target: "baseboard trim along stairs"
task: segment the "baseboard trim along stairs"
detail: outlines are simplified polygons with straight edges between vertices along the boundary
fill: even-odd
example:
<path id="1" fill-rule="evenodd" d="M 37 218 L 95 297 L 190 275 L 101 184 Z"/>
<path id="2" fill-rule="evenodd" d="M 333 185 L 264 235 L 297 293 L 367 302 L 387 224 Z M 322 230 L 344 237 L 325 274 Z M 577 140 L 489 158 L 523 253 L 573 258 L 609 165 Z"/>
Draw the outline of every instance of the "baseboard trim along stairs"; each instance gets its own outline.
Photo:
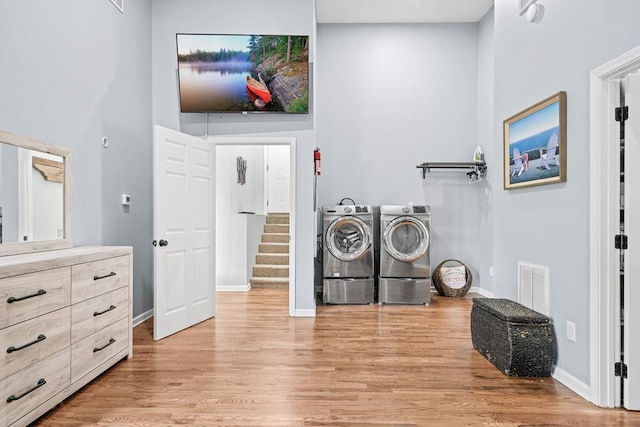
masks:
<path id="1" fill-rule="evenodd" d="M 267 216 L 258 251 L 250 282 L 252 288 L 289 288 L 289 213 L 274 213 Z"/>

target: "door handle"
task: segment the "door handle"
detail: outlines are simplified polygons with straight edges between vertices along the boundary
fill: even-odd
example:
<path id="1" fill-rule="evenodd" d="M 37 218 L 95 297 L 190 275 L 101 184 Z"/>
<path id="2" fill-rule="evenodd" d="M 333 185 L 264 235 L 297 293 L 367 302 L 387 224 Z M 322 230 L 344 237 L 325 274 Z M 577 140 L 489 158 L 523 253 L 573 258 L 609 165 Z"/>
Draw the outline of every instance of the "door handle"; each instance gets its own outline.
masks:
<path id="1" fill-rule="evenodd" d="M 160 240 L 159 242 L 159 246 L 163 247 L 168 245 L 168 241 L 164 240 Z"/>

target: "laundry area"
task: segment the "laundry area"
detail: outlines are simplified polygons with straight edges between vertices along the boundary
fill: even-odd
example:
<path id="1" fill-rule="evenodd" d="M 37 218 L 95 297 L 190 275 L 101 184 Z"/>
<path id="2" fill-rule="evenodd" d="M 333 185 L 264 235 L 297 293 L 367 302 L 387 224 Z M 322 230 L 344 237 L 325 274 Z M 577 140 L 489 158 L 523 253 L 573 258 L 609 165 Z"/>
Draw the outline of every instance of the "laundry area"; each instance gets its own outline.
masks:
<path id="1" fill-rule="evenodd" d="M 317 305 L 349 304 L 430 305 L 432 293 L 447 297 L 464 297 L 470 289 L 478 290 L 477 284 L 480 273 L 476 268 L 480 253 L 469 248 L 477 249 L 483 219 L 482 210 L 487 207 L 483 200 L 486 190 L 486 177 L 488 168 L 481 146 L 476 146 L 468 162 L 425 162 L 418 164 L 413 172 L 413 181 L 422 182 L 422 190 L 433 204 L 389 203 L 384 199 L 374 204 L 362 204 L 349 197 L 344 197 L 336 204 L 319 205 L 318 201 L 326 180 L 337 182 L 322 166 L 323 154 L 319 148 L 314 151 L 314 201 L 317 205 L 317 237 L 314 287 Z M 394 196 L 399 189 L 382 183 L 376 190 Z M 350 181 L 342 186 L 357 185 L 358 181 Z M 432 227 L 432 216 L 439 227 Z"/>
<path id="2" fill-rule="evenodd" d="M 471 287 L 473 276 L 468 266 L 456 260 L 445 260 L 432 271 L 431 254 L 432 235 L 431 228 L 431 207 L 427 205 L 383 205 L 379 206 L 347 204 L 322 206 L 322 232 L 318 237 L 318 258 L 315 289 L 318 304 L 387 304 L 426 305 L 430 303 L 432 290 L 446 296 L 463 297 Z M 436 275 L 438 283 L 432 288 L 432 274 Z"/>

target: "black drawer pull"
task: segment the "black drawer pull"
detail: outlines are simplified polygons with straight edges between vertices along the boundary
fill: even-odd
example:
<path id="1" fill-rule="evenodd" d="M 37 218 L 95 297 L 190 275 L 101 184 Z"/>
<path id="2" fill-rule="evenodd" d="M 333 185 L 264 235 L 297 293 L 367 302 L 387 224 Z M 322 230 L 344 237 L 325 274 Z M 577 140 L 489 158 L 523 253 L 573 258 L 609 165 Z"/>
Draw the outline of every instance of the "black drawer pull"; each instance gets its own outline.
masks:
<path id="1" fill-rule="evenodd" d="M 38 383 L 34 387 L 21 394 L 17 396 L 13 395 L 9 396 L 6 401 L 9 403 L 20 399 L 46 384 L 46 380 L 43 378 L 38 381 Z"/>
<path id="2" fill-rule="evenodd" d="M 30 342 L 19 347 L 16 347 L 12 346 L 7 349 L 7 353 L 10 353 L 21 350 L 46 339 L 46 337 L 44 334 L 40 334 L 34 341 Z"/>
<path id="3" fill-rule="evenodd" d="M 114 276 L 117 274 L 114 272 L 109 272 L 111 273 L 101 276 L 97 276 L 97 275 L 93 277 L 94 282 L 95 281 L 103 279 Z"/>
<path id="4" fill-rule="evenodd" d="M 47 293 L 45 290 L 41 289 L 34 294 L 29 295 L 22 297 L 17 298 L 15 297 L 10 297 L 7 299 L 7 303 L 12 303 L 24 300 L 38 296 L 43 295 Z"/>
<path id="5" fill-rule="evenodd" d="M 96 316 L 98 316 L 104 314 L 117 308 L 113 305 L 109 305 L 111 306 L 107 309 L 103 311 L 99 312 L 97 311 L 93 313 L 94 318 Z"/>
<path id="6" fill-rule="evenodd" d="M 94 353 L 102 350 L 114 343 L 117 341 L 113 338 L 111 338 L 108 343 L 101 347 L 95 347 L 93 350 Z"/>

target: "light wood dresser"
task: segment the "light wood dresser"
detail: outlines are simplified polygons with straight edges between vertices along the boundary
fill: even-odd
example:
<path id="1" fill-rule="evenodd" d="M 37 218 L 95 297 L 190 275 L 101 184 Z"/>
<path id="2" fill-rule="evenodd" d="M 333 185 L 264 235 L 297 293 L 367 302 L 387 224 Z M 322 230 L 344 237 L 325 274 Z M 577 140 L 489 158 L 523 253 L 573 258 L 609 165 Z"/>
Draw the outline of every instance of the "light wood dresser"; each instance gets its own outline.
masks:
<path id="1" fill-rule="evenodd" d="M 23 426 L 32 422 L 123 358 L 132 356 L 132 247 L 78 247 L 74 248 L 0 257 L 0 394 L 0 426 Z"/>

